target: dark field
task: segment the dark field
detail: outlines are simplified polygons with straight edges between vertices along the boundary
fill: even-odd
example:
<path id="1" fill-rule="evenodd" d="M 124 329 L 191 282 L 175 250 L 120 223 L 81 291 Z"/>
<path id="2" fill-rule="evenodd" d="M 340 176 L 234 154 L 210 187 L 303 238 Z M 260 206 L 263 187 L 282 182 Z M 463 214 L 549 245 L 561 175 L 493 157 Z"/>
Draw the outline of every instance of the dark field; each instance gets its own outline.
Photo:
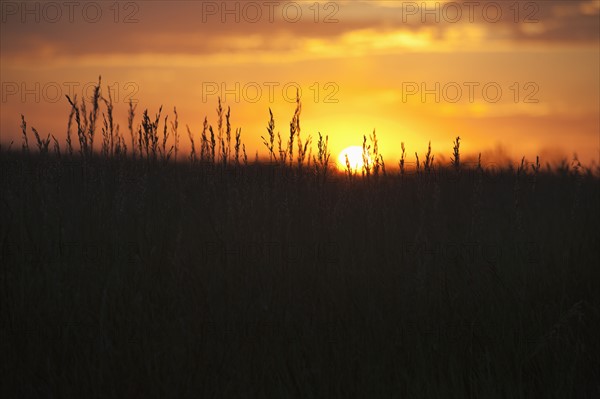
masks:
<path id="1" fill-rule="evenodd" d="M 1 151 L 0 243 L 1 247 L 0 348 L 3 397 L 163 397 L 240 398 L 245 397 L 352 398 L 600 398 L 600 324 L 599 173 L 577 166 L 486 169 L 438 165 L 401 175 L 396 171 L 354 177 L 304 164 L 233 162 L 233 151 L 221 162 L 200 151 L 198 159 L 176 162 L 140 149 L 137 159 L 108 151 L 57 155 L 42 144 L 40 150 Z"/>

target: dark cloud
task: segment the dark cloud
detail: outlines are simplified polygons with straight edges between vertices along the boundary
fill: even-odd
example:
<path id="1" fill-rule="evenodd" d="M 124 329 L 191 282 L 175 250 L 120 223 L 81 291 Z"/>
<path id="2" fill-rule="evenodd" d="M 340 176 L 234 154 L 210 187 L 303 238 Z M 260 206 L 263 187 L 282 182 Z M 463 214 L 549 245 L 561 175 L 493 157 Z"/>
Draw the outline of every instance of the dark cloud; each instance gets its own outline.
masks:
<path id="1" fill-rule="evenodd" d="M 312 2 L 232 2 L 156 1 L 121 2 L 117 12 L 113 2 L 98 2 L 86 8 L 86 1 L 71 9 L 60 5 L 60 12 L 48 4 L 65 4 L 58 2 L 31 2 L 26 7 L 20 2 L 2 2 L 2 57 L 17 57 L 77 56 L 88 54 L 178 53 L 191 54 L 207 54 L 237 51 L 282 51 L 294 49 L 300 39 L 335 39 L 349 32 L 364 29 L 390 30 L 401 29 L 416 31 L 424 28 L 437 27 L 437 38 L 441 39 L 445 31 L 458 25 L 475 24 L 484 25 L 490 34 L 517 44 L 523 42 L 538 42 L 597 43 L 599 39 L 599 22 L 598 7 L 589 1 L 540 1 L 534 2 L 486 1 L 440 3 L 437 10 L 430 3 L 428 14 L 421 6 L 422 2 L 357 2 L 323 3 L 317 9 Z M 462 14 L 458 22 L 453 23 L 458 8 Z M 302 4 L 302 16 L 298 17 L 297 4 Z M 502 16 L 497 19 L 497 9 L 501 10 Z M 98 16 L 98 7 L 102 14 Z"/>

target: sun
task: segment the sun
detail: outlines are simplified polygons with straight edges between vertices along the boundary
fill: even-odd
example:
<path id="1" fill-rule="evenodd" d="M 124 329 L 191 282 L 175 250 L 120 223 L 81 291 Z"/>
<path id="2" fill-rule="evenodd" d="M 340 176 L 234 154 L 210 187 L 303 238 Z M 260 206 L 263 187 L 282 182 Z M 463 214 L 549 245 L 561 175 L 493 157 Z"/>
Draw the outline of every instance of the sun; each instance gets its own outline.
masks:
<path id="1" fill-rule="evenodd" d="M 364 166 L 363 153 L 363 148 L 360 146 L 350 146 L 341 151 L 338 157 L 338 161 L 337 166 L 340 171 L 347 171 L 348 167 L 347 165 L 346 156 L 351 169 L 354 172 L 360 172 Z M 367 162 L 371 165 L 371 158 L 367 153 Z"/>

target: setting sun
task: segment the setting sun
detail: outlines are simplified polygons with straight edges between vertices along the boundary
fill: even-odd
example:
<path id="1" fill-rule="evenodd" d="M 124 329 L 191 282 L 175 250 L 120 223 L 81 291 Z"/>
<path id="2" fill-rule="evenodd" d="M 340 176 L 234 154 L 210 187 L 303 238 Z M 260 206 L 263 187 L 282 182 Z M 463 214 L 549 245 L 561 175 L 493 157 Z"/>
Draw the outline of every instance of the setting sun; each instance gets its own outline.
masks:
<path id="1" fill-rule="evenodd" d="M 347 167 L 346 156 L 349 164 L 353 172 L 358 172 L 362 169 L 364 165 L 363 156 L 363 148 L 360 146 L 350 146 L 341 151 L 338 157 L 338 169 L 345 172 L 348 168 Z M 371 158 L 367 153 L 367 158 L 369 165 L 371 162 Z"/>

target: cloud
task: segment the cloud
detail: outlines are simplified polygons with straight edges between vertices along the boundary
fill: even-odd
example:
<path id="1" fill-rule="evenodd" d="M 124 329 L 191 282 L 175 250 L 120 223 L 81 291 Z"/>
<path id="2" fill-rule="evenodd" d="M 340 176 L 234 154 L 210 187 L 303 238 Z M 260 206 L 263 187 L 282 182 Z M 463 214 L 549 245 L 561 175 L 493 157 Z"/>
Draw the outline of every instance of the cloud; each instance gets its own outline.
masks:
<path id="1" fill-rule="evenodd" d="M 36 59 L 116 56 L 177 55 L 219 57 L 227 55 L 240 59 L 291 60 L 302 58 L 340 56 L 387 52 L 421 51 L 428 52 L 461 51 L 486 51 L 491 47 L 513 51 L 532 45 L 588 44 L 598 46 L 600 1 L 533 2 L 519 3 L 518 13 L 511 2 L 478 1 L 471 14 L 465 2 L 436 1 L 437 8 L 421 9 L 423 2 L 399 2 L 385 1 L 322 3 L 316 8 L 313 3 L 302 3 L 301 19 L 292 23 L 294 13 L 282 5 L 270 17 L 268 8 L 263 9 L 261 18 L 254 22 L 256 15 L 245 9 L 247 3 L 234 2 L 238 8 L 207 13 L 206 2 L 142 2 L 136 16 L 138 23 L 115 23 L 109 9 L 104 10 L 104 18 L 97 23 L 90 23 L 80 18 L 70 22 L 66 20 L 50 23 L 42 18 L 39 23 L 30 19 L 23 22 L 20 15 L 2 15 L 6 21 L 1 25 L 3 62 L 10 63 L 14 61 L 31 62 Z M 491 4 L 500 5 L 502 17 L 494 22 Z M 456 10 L 461 10 L 461 18 L 455 23 Z"/>

